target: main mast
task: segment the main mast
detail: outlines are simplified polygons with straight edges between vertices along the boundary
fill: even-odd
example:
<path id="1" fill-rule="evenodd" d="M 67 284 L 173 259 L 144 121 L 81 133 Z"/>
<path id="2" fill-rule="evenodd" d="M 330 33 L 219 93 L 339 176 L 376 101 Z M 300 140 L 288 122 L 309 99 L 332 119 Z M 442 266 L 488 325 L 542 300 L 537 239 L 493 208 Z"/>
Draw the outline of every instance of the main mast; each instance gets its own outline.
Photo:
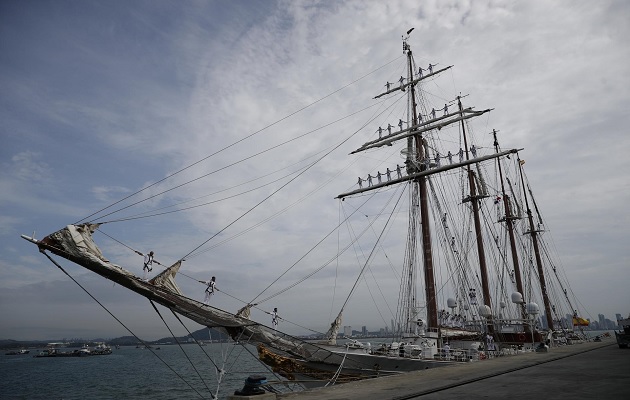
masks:
<path id="1" fill-rule="evenodd" d="M 517 291 L 522 295 L 524 295 L 524 286 L 523 286 L 519 260 L 514 231 L 514 225 L 513 220 L 520 218 L 512 215 L 510 200 L 508 195 L 505 190 L 505 188 L 500 160 L 497 158 L 497 164 L 504 205 L 506 229 L 509 237 L 512 260 L 516 282 Z M 493 130 L 493 136 L 494 140 L 495 152 L 499 154 L 499 145 L 496 133 L 496 130 Z M 526 315 L 525 309 L 523 304 L 520 304 L 520 313 L 522 318 L 525 319 Z M 529 330 L 529 326 L 525 325 L 526 332 Z"/>
<path id="2" fill-rule="evenodd" d="M 422 175 L 417 178 L 414 183 L 418 185 L 420 207 L 423 256 L 423 267 L 425 278 L 426 304 L 427 322 L 429 328 L 438 328 L 437 307 L 437 302 L 435 290 L 433 260 L 431 242 L 431 235 L 429 219 L 428 200 L 426 176 Z M 423 142 L 422 134 L 418 133 L 412 137 L 415 141 L 416 160 L 424 160 L 429 155 L 425 153 Z M 410 85 L 410 93 L 412 106 L 413 124 L 417 125 L 417 107 L 415 93 L 415 85 Z M 404 42 L 403 49 L 407 49 L 409 82 L 413 79 L 412 52 L 408 44 Z M 420 167 L 421 171 L 428 169 L 429 163 L 421 162 Z M 407 164 L 411 166 L 415 164 Z"/>

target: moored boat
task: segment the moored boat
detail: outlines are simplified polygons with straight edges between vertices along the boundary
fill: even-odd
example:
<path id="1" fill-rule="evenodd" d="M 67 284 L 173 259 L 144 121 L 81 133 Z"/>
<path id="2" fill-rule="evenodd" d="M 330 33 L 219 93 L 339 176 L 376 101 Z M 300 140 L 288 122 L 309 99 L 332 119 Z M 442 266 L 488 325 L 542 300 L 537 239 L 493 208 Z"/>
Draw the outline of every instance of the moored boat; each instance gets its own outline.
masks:
<path id="1" fill-rule="evenodd" d="M 34 356 L 34 357 L 38 358 L 71 357 L 84 357 L 102 355 L 108 355 L 113 353 L 110 347 L 103 344 L 91 350 L 89 347 L 82 347 L 82 348 L 69 351 L 61 351 L 55 348 L 51 348 L 45 349 Z"/>
<path id="2" fill-rule="evenodd" d="M 5 355 L 20 355 L 29 354 L 30 350 L 26 349 L 21 349 L 17 350 L 12 350 L 5 353 Z"/>

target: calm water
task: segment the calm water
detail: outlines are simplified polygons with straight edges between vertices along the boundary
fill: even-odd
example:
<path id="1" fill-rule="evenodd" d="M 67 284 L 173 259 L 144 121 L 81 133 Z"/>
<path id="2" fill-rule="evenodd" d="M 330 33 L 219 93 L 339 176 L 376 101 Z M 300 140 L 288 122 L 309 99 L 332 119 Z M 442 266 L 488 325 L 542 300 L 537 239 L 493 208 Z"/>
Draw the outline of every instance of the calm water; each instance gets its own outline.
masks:
<path id="1" fill-rule="evenodd" d="M 0 352 L 0 399 L 178 399 L 211 398 L 211 394 L 217 391 L 217 375 L 213 364 L 209 357 L 220 367 L 224 368 L 226 372 L 220 385 L 219 399 L 224 399 L 236 390 L 241 389 L 247 376 L 261 373 L 270 381 L 277 379 L 240 345 L 214 343 L 201 347 L 191 344 L 183 345 L 184 350 L 202 377 L 203 382 L 180 348 L 176 345 L 162 346 L 153 354 L 151 350 L 128 347 L 113 350 L 113 354 L 101 356 L 57 358 L 33 358 L 38 352 L 31 349 L 30 354 L 8 356 Z M 248 350 L 255 354 L 254 346 L 247 346 Z M 164 360 L 175 372 L 170 369 L 160 359 Z M 185 382 L 177 374 L 184 378 Z"/>
<path id="2" fill-rule="evenodd" d="M 219 399 L 224 399 L 235 391 L 241 389 L 247 376 L 261 373 L 270 381 L 277 380 L 260 362 L 240 345 L 214 343 L 201 347 L 192 344 L 182 345 L 187 355 L 183 354 L 179 346 L 163 346 L 153 354 L 151 350 L 128 347 L 113 350 L 113 354 L 102 356 L 59 358 L 33 358 L 36 353 L 32 348 L 30 354 L 9 356 L 0 353 L 0 399 L 180 399 L 211 398 L 211 393 L 217 393 L 217 375 L 212 361 L 227 371 L 219 387 Z M 587 332 L 591 338 L 606 331 Z M 185 355 L 188 356 L 203 379 L 201 379 Z M 253 355 L 257 350 L 252 346 L 246 346 Z"/>

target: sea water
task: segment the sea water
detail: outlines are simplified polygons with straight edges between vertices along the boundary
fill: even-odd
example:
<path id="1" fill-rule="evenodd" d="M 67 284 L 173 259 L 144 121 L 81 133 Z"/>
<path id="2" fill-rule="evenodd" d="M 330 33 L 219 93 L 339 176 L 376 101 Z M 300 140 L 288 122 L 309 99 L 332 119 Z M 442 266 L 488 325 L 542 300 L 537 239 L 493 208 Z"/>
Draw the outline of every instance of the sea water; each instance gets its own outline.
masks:
<path id="1" fill-rule="evenodd" d="M 256 347 L 236 345 L 229 343 L 211 343 L 201 347 L 194 344 L 161 346 L 150 349 L 123 346 L 108 355 L 76 357 L 34 358 L 38 351 L 32 349 L 27 355 L 6 355 L 0 352 L 0 399 L 190 399 L 201 398 L 210 399 L 219 387 L 218 398 L 224 399 L 235 391 L 242 389 L 246 378 L 251 375 L 263 375 L 270 381 L 279 380 L 254 356 Z M 217 368 L 226 371 L 219 384 Z M 59 351 L 72 351 L 64 348 Z"/>
<path id="2" fill-rule="evenodd" d="M 225 399 L 236 390 L 242 389 L 245 379 L 251 375 L 265 375 L 268 381 L 278 381 L 280 377 L 275 376 L 257 359 L 255 346 L 243 346 L 230 343 L 212 343 L 201 347 L 194 344 L 160 346 L 159 350 L 123 346 L 109 355 L 81 357 L 34 358 L 38 352 L 33 349 L 27 355 L 6 355 L 0 352 L 0 399 L 164 399 L 210 399 L 218 390 L 218 399 Z M 586 336 L 593 338 L 608 331 L 589 331 Z M 217 367 L 226 371 L 219 384 L 217 376 Z M 300 388 L 287 386 L 286 391 Z M 60 349 L 60 351 L 70 351 L 73 349 Z"/>

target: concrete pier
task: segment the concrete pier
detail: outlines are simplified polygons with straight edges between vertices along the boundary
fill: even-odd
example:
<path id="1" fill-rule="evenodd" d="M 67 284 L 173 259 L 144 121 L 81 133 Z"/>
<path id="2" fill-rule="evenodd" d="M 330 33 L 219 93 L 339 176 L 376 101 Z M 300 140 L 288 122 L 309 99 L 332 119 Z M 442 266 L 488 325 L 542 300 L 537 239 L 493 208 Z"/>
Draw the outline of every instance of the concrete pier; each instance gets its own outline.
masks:
<path id="1" fill-rule="evenodd" d="M 303 400 L 395 399 L 478 399 L 482 398 L 521 399 L 543 398 L 548 399 L 593 399 L 630 398 L 630 349 L 619 349 L 614 339 L 609 338 L 601 342 L 591 342 L 553 348 L 545 353 L 528 353 L 519 355 L 499 357 L 482 361 L 426 370 L 400 375 L 354 382 L 297 393 L 279 395 L 278 399 Z"/>

